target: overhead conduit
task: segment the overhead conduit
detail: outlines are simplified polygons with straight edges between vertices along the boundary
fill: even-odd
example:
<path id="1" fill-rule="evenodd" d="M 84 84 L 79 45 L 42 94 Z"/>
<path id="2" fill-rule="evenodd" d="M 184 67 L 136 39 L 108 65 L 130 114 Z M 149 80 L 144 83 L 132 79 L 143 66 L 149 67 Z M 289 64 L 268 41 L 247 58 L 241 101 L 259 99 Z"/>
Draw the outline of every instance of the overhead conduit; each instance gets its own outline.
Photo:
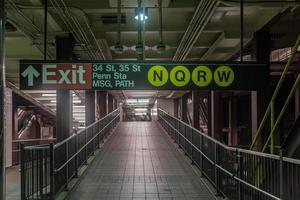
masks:
<path id="1" fill-rule="evenodd" d="M 70 33 L 72 33 L 76 41 L 81 45 L 82 49 L 84 49 L 86 53 L 90 59 L 105 59 L 105 55 L 103 53 L 99 43 L 98 42 L 88 22 L 86 15 L 83 16 L 84 24 L 80 24 L 78 20 L 74 16 L 63 0 L 50 0 L 51 3 L 53 7 L 60 16 Z M 81 27 L 84 25 L 86 27 Z M 96 48 L 95 52 L 94 48 Z"/>
<path id="2" fill-rule="evenodd" d="M 219 0 L 201 0 L 198 5 L 192 18 L 183 36 L 179 45 L 173 58 L 173 61 L 181 61 L 185 60 L 189 53 L 192 48 L 203 31 L 206 25 L 209 21 L 209 20 L 217 8 L 219 4 Z"/>
<path id="3" fill-rule="evenodd" d="M 8 21 L 16 27 L 17 27 L 19 31 L 20 31 L 34 43 L 35 40 L 38 36 L 43 34 L 43 33 L 38 27 L 34 25 L 30 19 L 22 13 L 22 12 L 16 4 L 11 0 L 7 0 L 6 5 L 7 10 L 8 10 L 7 14 L 8 18 L 7 21 Z M 50 58 L 54 58 L 54 53 L 51 49 L 47 51 L 47 56 Z M 41 44 L 35 44 L 36 48 L 42 53 L 43 53 L 43 45 Z M 22 21 L 22 24 L 21 24 L 17 22 Z"/>

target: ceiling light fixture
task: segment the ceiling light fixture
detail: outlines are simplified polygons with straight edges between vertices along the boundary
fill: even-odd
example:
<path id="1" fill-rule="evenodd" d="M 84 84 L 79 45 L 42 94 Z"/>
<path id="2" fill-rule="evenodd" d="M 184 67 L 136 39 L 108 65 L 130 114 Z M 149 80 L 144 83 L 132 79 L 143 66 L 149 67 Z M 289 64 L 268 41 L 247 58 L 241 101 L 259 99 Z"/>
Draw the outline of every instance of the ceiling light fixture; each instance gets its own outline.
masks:
<path id="1" fill-rule="evenodd" d="M 148 18 L 148 8 L 141 9 L 137 8 L 135 8 L 135 19 L 143 22 L 147 20 Z M 144 13 L 143 11 L 144 9 Z"/>

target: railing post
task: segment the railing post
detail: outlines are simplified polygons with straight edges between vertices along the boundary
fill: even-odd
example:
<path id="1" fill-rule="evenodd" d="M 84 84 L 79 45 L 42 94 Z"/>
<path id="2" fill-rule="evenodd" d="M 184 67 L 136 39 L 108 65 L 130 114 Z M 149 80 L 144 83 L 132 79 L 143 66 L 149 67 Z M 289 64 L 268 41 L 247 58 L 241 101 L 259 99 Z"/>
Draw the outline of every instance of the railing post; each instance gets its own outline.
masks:
<path id="1" fill-rule="evenodd" d="M 271 119 L 270 126 L 271 135 L 270 142 L 270 153 L 273 154 L 274 154 L 274 147 L 275 143 L 274 138 L 274 132 L 272 131 L 275 124 L 275 105 L 274 100 L 271 100 L 271 104 L 270 119 Z"/>
<path id="2" fill-rule="evenodd" d="M 75 157 L 75 178 L 79 177 L 78 176 L 78 153 Z M 76 131 L 75 135 L 76 133 L 75 140 L 75 153 L 78 152 L 78 136 Z"/>
<path id="3" fill-rule="evenodd" d="M 69 172 L 68 167 L 69 169 L 69 164 L 67 163 L 65 167 L 66 174 L 64 175 L 66 176 L 65 189 L 67 192 L 68 188 L 68 180 Z M 66 150 L 65 155 L 66 159 L 65 162 L 69 161 L 68 160 L 68 141 L 65 143 L 66 147 L 65 145 Z"/>
<path id="4" fill-rule="evenodd" d="M 54 150 L 54 146 L 53 143 L 50 143 L 49 150 L 50 148 L 50 200 L 54 200 L 55 196 L 55 188 L 54 181 L 55 175 L 54 171 L 55 167 Z"/>
<path id="5" fill-rule="evenodd" d="M 284 188 L 283 177 L 283 152 L 284 151 L 280 150 L 280 161 L 279 165 L 280 181 L 280 199 L 283 200 L 284 198 L 284 190 L 283 186 Z"/>
<path id="6" fill-rule="evenodd" d="M 40 197 L 43 198 L 43 177 L 44 179 L 43 172 L 43 164 L 44 150 L 40 150 L 42 151 L 38 151 L 38 159 L 39 165 L 38 169 L 39 173 L 39 187 Z"/>
<path id="7" fill-rule="evenodd" d="M 203 175 L 203 160 L 202 151 L 203 141 L 203 137 L 201 134 L 200 137 L 199 136 L 200 140 L 199 150 L 200 148 L 199 157 L 199 162 L 201 173 L 201 177 L 205 177 Z"/>
<path id="8" fill-rule="evenodd" d="M 90 144 L 92 148 L 92 154 L 94 157 L 95 153 L 95 148 L 96 150 L 95 145 L 95 139 L 93 139 L 94 140 L 90 142 L 92 143 Z M 92 127 L 94 126 L 90 127 L 92 135 L 91 139 L 92 138 L 94 138 L 95 133 L 94 135 L 94 127 Z"/>
<path id="9" fill-rule="evenodd" d="M 216 194 L 216 196 L 219 196 L 219 185 L 218 170 L 218 166 L 217 168 L 218 162 L 218 158 L 217 153 L 218 155 L 217 147 L 217 143 L 214 143 L 214 164 L 215 178 Z"/>
<path id="10" fill-rule="evenodd" d="M 237 174 L 238 178 L 242 179 L 242 164 L 241 159 L 242 159 L 240 151 L 237 150 Z M 241 185 L 242 187 L 240 180 L 238 183 L 238 200 L 242 200 L 242 196 Z"/>
<path id="11" fill-rule="evenodd" d="M 87 150 L 87 146 L 88 148 L 87 141 L 87 131 L 86 129 L 84 133 L 85 137 L 85 145 L 84 143 L 85 147 L 85 162 L 84 162 L 86 166 L 87 164 L 87 157 L 88 159 L 87 153 L 88 155 Z"/>
<path id="12" fill-rule="evenodd" d="M 25 148 L 24 150 L 25 145 L 22 143 L 21 145 L 20 143 L 21 155 L 20 153 L 21 159 L 21 164 L 20 162 L 21 172 L 21 200 L 26 200 L 26 179 L 25 162 Z"/>

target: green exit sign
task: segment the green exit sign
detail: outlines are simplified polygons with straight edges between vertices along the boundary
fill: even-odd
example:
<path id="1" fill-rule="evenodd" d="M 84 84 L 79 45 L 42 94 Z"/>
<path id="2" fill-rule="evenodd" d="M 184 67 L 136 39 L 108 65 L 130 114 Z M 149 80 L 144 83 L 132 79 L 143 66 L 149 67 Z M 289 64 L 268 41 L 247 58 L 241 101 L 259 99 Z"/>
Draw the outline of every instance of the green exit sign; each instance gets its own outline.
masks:
<path id="1" fill-rule="evenodd" d="M 45 89 L 52 89 L 103 90 L 259 90 L 267 86 L 269 76 L 266 64 L 250 63 L 210 63 L 172 62 L 150 61 L 152 62 L 138 61 L 125 62 L 123 61 L 72 61 L 65 62 L 57 61 L 34 61 L 20 61 L 20 88 L 24 90 Z"/>

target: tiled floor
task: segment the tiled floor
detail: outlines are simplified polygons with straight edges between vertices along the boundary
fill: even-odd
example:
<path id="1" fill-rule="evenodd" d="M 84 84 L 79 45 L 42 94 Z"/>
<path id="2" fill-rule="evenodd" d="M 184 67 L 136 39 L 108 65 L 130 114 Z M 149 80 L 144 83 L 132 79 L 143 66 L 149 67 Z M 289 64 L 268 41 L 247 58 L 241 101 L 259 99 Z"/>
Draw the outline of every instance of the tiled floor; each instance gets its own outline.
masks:
<path id="1" fill-rule="evenodd" d="M 20 177 L 19 166 L 12 166 L 14 167 L 7 168 L 6 171 L 6 200 L 19 200 L 20 198 Z"/>
<path id="2" fill-rule="evenodd" d="M 104 147 L 102 152 L 98 155 L 84 175 L 75 187 L 70 193 L 68 199 L 73 200 L 118 199 L 185 199 L 209 200 L 214 198 L 201 181 L 199 177 L 185 160 L 182 154 L 177 151 L 175 147 L 156 122 L 122 122 L 118 127 L 115 133 Z"/>

